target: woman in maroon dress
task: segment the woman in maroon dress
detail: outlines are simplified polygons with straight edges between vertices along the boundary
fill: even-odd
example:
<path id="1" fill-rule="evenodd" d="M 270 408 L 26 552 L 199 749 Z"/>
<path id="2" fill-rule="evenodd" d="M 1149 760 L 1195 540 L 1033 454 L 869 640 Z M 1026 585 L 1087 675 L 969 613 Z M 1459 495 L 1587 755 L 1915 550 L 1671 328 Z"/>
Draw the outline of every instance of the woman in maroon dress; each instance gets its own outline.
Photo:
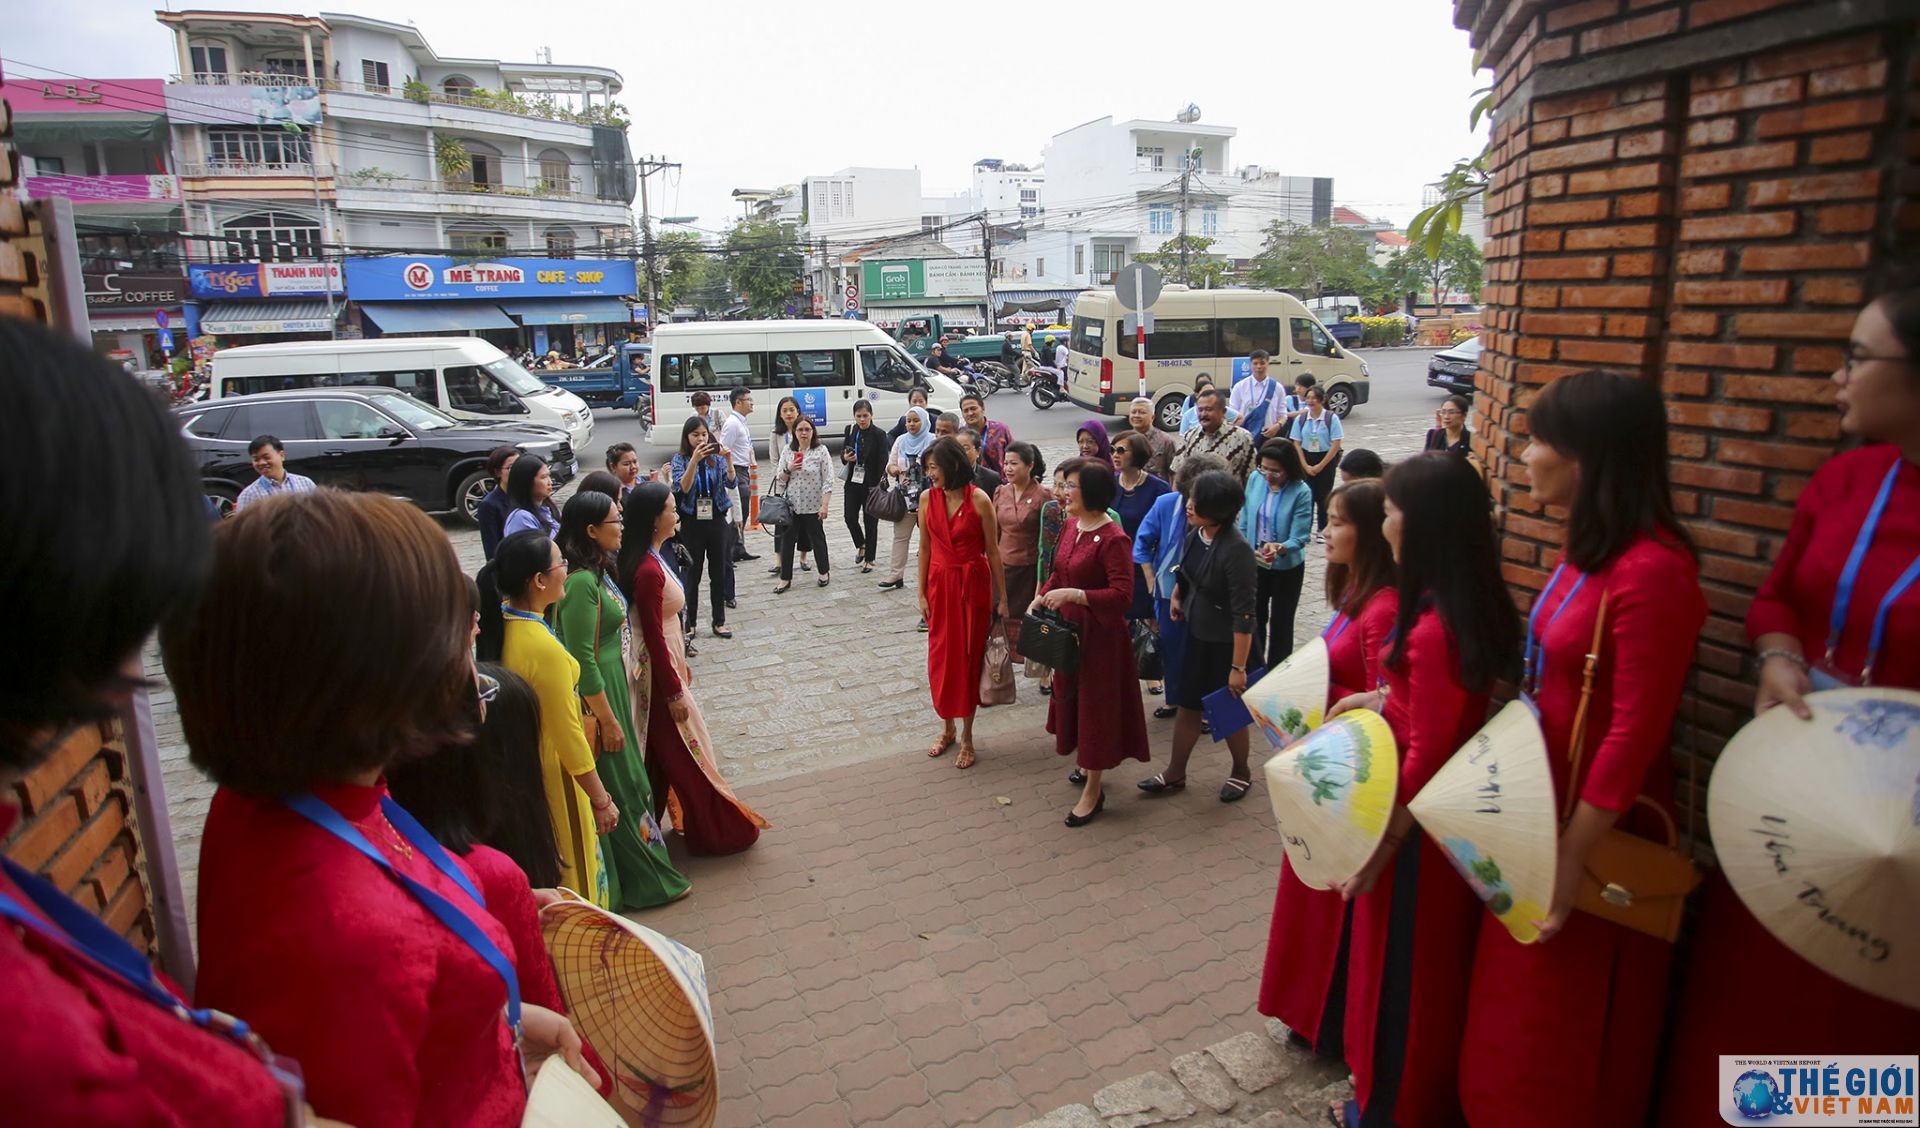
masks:
<path id="1" fill-rule="evenodd" d="M 1328 500 L 1326 592 L 1336 614 L 1322 634 L 1329 651 L 1329 705 L 1380 683 L 1379 667 L 1397 612 L 1396 570 L 1391 549 L 1383 535 L 1385 494 L 1379 482 L 1360 481 L 1334 489 Z M 1338 891 L 1309 889 L 1283 858 L 1259 998 L 1259 1012 L 1279 1019 L 1289 1028 L 1289 1040 L 1326 1058 L 1341 1058 L 1345 1007 L 1348 906 Z"/>
<path id="2" fill-rule="evenodd" d="M 8 610 L 9 672 L 0 687 L 0 839 L 10 838 L 17 822 L 16 790 L 50 756 L 66 757 L 99 741 L 99 725 L 125 708 L 136 683 L 123 674 L 161 618 L 192 602 L 202 588 L 210 550 L 201 479 L 180 436 L 180 423 L 146 389 L 72 339 L 7 316 L 0 319 L 0 392 L 16 416 L 14 481 L 0 500 L 0 573 L 33 588 Z M 19 1125 L 230 1125 L 236 1128 L 280 1128 L 301 1115 L 297 1090 L 285 1094 L 256 1049 L 183 1017 L 184 996 L 148 966 L 143 955 L 48 881 L 10 859 L 0 858 L 0 995 L 8 1016 L 0 1026 L 0 1120 Z"/>
<path id="3" fill-rule="evenodd" d="M 1059 755 L 1077 754 L 1077 766 L 1087 776 L 1079 799 L 1065 820 L 1075 828 L 1091 821 L 1104 806 L 1103 773 L 1128 759 L 1149 760 L 1145 721 L 1126 620 L 1134 581 L 1131 545 L 1122 528 L 1106 514 L 1118 491 L 1110 465 L 1094 459 L 1071 459 L 1060 468 L 1068 518 L 1050 572 L 1029 609 L 1046 606 L 1080 627 L 1081 663 L 1075 674 L 1056 671 L 1047 722 Z"/>
<path id="4" fill-rule="evenodd" d="M 1521 634 L 1501 574 L 1484 484 L 1466 460 L 1429 452 L 1399 463 L 1385 479 L 1386 515 L 1382 528 L 1398 567 L 1398 607 L 1382 663 L 1385 687 L 1344 699 L 1330 713 L 1361 706 L 1383 712 L 1397 743 L 1401 762 L 1398 795 L 1385 838 L 1367 865 L 1341 888 L 1352 904 L 1344 1049 L 1357 1096 L 1339 1112 L 1349 1125 L 1419 1128 L 1464 1123 L 1458 1092 L 1459 1043 L 1466 1020 L 1468 979 L 1482 904 L 1435 844 L 1420 832 L 1405 804 L 1484 722 L 1490 685 L 1518 668 Z"/>
<path id="5" fill-rule="evenodd" d="M 512 1024 L 520 994 L 509 932 L 484 905 L 472 870 L 441 847 L 385 792 L 386 767 L 471 738 L 476 709 L 470 598 L 455 555 L 439 527 L 415 507 L 377 494 L 320 491 L 271 499 L 249 508 L 222 527 L 206 598 L 162 630 L 162 649 L 194 763 L 219 783 L 206 823 L 200 858 L 198 1004 L 240 1014 L 303 1067 L 310 1101 L 318 1114 L 366 1128 L 415 1124 L 518 1125 L 527 1096 Z M 529 1058 L 558 1049 L 591 1078 L 566 1018 L 529 1002 L 518 1007 Z"/>
<path id="6" fill-rule="evenodd" d="M 1920 289 L 1886 295 L 1863 310 L 1856 321 L 1842 366 L 1834 372 L 1842 431 L 1869 444 L 1826 461 L 1800 495 L 1793 523 L 1772 572 L 1751 605 L 1746 627 L 1761 660 L 1756 710 L 1784 707 L 1804 717 L 1803 694 L 1839 683 L 1920 688 L 1920 583 L 1896 591 L 1920 559 Z M 1709 879 L 1683 985 L 1662 1100 L 1661 1123 L 1678 1127 L 1703 1122 L 1719 1104 L 1718 1055 L 1889 1053 L 1920 1046 L 1920 1011 L 1857 990 L 1785 948 L 1748 910 L 1718 873 Z M 1861 550 L 1850 599 L 1836 607 L 1849 557 Z M 1751 1006 L 1757 985 L 1764 985 L 1765 1006 Z M 1884 615 L 1884 630 L 1876 650 L 1876 620 Z"/>
<path id="7" fill-rule="evenodd" d="M 933 704 L 943 723 L 941 735 L 926 754 L 938 758 L 955 739 L 955 720 L 961 722 L 955 768 L 968 769 L 976 762 L 972 734 L 987 639 L 993 623 L 1007 620 L 1006 586 L 993 501 L 972 485 L 972 468 L 964 447 L 957 439 L 947 437 L 936 440 L 923 456 L 929 483 L 918 510 L 923 549 L 918 564 L 919 607 L 929 629 L 927 664 Z"/>
<path id="8" fill-rule="evenodd" d="M 1474 959 L 1467 1027 L 1460 1058 L 1461 1104 L 1474 1124 L 1548 1123 L 1575 1128 L 1644 1123 L 1650 1103 L 1673 951 L 1672 943 L 1574 910 L 1573 901 L 1593 848 L 1614 828 L 1666 843 L 1668 822 L 1650 804 L 1670 813 L 1674 781 L 1667 741 L 1707 609 L 1691 547 L 1670 505 L 1665 407 L 1657 383 L 1624 374 L 1591 370 L 1549 384 L 1528 409 L 1530 442 L 1523 454 L 1533 499 L 1545 509 L 1567 511 L 1565 551 L 1528 617 L 1522 690 L 1533 695 L 1558 795 L 1567 796 L 1573 759 L 1580 758 L 1584 775 L 1573 816 L 1561 833 L 1555 895 L 1535 943 L 1524 945 L 1491 921 L 1483 920 Z M 1570 743 L 1603 598 L 1606 616 L 1581 750 Z"/>

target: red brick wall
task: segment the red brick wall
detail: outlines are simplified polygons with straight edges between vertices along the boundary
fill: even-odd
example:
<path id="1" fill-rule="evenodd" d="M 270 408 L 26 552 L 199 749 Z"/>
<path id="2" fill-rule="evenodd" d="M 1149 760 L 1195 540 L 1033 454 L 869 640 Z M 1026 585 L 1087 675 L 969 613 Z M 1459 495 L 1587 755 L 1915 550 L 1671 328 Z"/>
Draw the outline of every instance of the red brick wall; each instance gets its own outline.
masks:
<path id="1" fill-rule="evenodd" d="M 1624 368 L 1661 382 L 1668 398 L 1675 500 L 1701 550 L 1702 577 L 1712 612 L 1698 650 L 1693 691 L 1682 710 L 1676 754 L 1703 769 L 1752 710 L 1743 617 L 1785 534 L 1796 497 L 1840 440 L 1830 381 L 1854 317 L 1920 235 L 1920 133 L 1914 125 L 1920 86 L 1912 20 L 1837 33 L 1819 17 L 1825 5 L 1766 0 L 1515 2 L 1460 0 L 1455 13 L 1498 76 L 1487 201 L 1487 348 L 1476 386 L 1477 441 L 1502 507 L 1506 575 L 1524 601 L 1543 583 L 1557 544 L 1558 525 L 1541 520 L 1517 456 L 1527 440 L 1525 406 L 1542 385 L 1595 365 Z M 1809 27 L 1792 36 L 1790 22 L 1803 16 Z"/>
<path id="2" fill-rule="evenodd" d="M 2 845 L 10 857 L 44 875 L 131 940 L 155 955 L 155 930 L 143 877 L 138 829 L 130 813 L 128 759 L 116 725 L 90 726 L 72 735 L 48 761 L 12 788 L 22 818 Z M 19 174 L 18 153 L 11 140 L 11 118 L 5 102 L 0 100 L 0 315 L 48 322 L 52 305 L 44 289 L 47 234 L 20 204 L 14 192 Z"/>

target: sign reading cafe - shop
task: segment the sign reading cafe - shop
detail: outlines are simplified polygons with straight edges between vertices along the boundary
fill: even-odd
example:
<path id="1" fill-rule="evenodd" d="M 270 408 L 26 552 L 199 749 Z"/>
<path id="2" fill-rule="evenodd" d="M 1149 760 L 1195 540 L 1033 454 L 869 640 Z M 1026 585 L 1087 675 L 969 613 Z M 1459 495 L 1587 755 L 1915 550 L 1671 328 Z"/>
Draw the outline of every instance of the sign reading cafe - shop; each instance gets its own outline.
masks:
<path id="1" fill-rule="evenodd" d="M 622 297 L 634 294 L 638 286 L 634 264 L 627 260 L 505 258 L 479 261 L 467 261 L 438 256 L 351 258 L 346 261 L 346 284 L 349 296 L 356 301 L 448 300 L 465 298 Z"/>

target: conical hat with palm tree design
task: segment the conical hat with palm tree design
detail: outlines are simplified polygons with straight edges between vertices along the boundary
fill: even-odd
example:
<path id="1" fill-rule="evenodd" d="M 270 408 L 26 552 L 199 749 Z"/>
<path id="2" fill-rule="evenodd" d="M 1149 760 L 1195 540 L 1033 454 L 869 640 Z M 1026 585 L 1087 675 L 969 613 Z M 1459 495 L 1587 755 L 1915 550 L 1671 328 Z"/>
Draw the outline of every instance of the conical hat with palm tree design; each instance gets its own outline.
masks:
<path id="1" fill-rule="evenodd" d="M 1539 938 L 1534 922 L 1546 916 L 1552 903 L 1556 878 L 1558 830 L 1555 793 L 1546 744 L 1537 717 L 1526 703 L 1515 699 L 1452 756 L 1407 805 L 1412 814 L 1509 933 L 1523 945 Z"/>
<path id="2" fill-rule="evenodd" d="M 1317 636 L 1249 686 L 1240 699 L 1275 750 L 1283 748 L 1319 725 L 1324 717 L 1330 678 L 1329 656 L 1325 641 Z"/>
<path id="3" fill-rule="evenodd" d="M 1265 768 L 1269 794 L 1289 861 L 1298 877 L 1311 888 L 1326 889 L 1350 879 L 1365 865 L 1385 835 L 1398 787 L 1398 758 L 1395 740 L 1383 716 L 1368 710 L 1352 710 L 1328 721 L 1271 758 Z"/>

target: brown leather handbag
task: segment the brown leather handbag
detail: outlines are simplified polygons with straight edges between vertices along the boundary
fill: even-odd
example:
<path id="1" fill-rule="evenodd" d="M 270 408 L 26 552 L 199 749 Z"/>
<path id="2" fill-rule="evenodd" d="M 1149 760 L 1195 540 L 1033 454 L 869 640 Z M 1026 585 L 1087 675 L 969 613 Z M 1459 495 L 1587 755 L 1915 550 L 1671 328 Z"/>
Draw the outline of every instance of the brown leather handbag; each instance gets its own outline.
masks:
<path id="1" fill-rule="evenodd" d="M 1657 813 L 1667 827 L 1666 845 L 1614 827 L 1600 839 L 1587 859 L 1575 902 L 1576 909 L 1672 943 L 1680 932 L 1687 896 L 1702 880 L 1694 862 L 1678 848 L 1678 829 L 1669 811 L 1643 794 L 1635 799 Z M 1562 830 L 1571 819 L 1584 784 L 1585 736 L 1595 673 L 1604 639 L 1611 593 L 1603 593 L 1590 649 L 1585 658 L 1582 690 L 1569 745 L 1571 768 L 1562 813 Z"/>
<path id="2" fill-rule="evenodd" d="M 1017 692 L 1012 657 L 1012 649 L 1003 620 L 996 615 L 993 619 L 988 632 L 980 682 L 980 706 L 985 707 L 1015 704 Z"/>

